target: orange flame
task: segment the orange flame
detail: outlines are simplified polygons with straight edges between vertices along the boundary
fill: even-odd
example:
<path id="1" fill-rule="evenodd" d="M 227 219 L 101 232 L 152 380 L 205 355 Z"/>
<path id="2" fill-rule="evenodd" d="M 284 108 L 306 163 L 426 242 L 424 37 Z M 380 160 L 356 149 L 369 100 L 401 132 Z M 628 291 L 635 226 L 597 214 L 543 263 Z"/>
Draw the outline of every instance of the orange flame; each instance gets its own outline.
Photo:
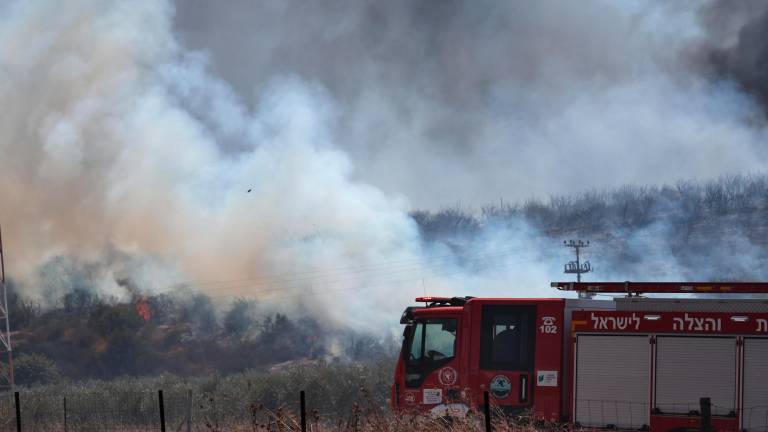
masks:
<path id="1" fill-rule="evenodd" d="M 151 318 L 151 308 L 148 302 L 144 299 L 141 299 L 136 302 L 136 310 L 139 316 L 141 316 L 145 321 L 149 321 Z"/>

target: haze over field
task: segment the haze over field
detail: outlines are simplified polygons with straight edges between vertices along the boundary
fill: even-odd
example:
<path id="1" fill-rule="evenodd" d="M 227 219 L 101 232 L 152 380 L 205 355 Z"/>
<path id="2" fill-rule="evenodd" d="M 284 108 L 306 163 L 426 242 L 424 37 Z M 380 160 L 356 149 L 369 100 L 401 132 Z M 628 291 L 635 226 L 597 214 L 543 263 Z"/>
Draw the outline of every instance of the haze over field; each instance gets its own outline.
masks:
<path id="1" fill-rule="evenodd" d="M 726 6 L 726 2 L 610 2 L 404 1 L 254 2 L 70 0 L 65 10 L 58 1 L 9 1 L 0 6 L 0 207 L 9 274 L 22 291 L 54 306 L 63 293 L 83 287 L 128 300 L 139 293 L 167 293 L 182 285 L 217 298 L 256 297 L 266 309 L 312 316 L 337 325 L 377 332 L 419 294 L 551 295 L 547 282 L 559 278 L 568 253 L 557 247 L 563 235 L 588 234 L 607 245 L 594 260 L 597 278 L 758 278 L 765 257 L 757 228 L 765 209 L 766 117 L 768 98 L 765 63 L 768 5 L 757 0 Z M 434 211 L 456 205 L 473 214 L 490 203 L 498 208 L 480 217 L 445 219 L 470 225 L 434 230 Z M 586 194 L 573 208 L 553 199 L 549 210 L 531 201 L 523 213 L 507 204 L 608 189 L 614 198 Z M 715 180 L 738 174 L 759 176 L 740 180 L 718 200 Z M 621 203 L 635 203 L 642 220 L 620 218 Z M 726 225 L 730 229 L 716 250 L 703 240 Z M 621 187 L 630 184 L 657 187 L 648 193 Z M 681 238 L 681 226 L 694 227 Z M 566 218 L 545 219 L 560 211 Z"/>

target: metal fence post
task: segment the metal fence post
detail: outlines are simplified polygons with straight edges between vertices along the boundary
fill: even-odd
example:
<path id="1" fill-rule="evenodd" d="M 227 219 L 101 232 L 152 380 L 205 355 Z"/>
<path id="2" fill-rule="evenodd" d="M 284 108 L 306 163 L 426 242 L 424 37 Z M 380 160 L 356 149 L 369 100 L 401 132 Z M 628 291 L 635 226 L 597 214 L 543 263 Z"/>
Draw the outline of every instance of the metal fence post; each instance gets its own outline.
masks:
<path id="1" fill-rule="evenodd" d="M 18 391 L 17 390 L 14 394 L 15 409 L 16 415 L 16 428 L 17 432 L 22 432 L 21 417 L 21 416 L 20 396 Z"/>
<path id="2" fill-rule="evenodd" d="M 300 412 L 301 430 L 302 432 L 306 432 L 306 408 L 305 391 L 301 390 L 303 391 L 300 391 Z"/>
<path id="3" fill-rule="evenodd" d="M 64 421 L 63 425 L 64 429 L 64 432 L 67 432 L 67 401 L 66 397 L 63 397 L 63 407 Z"/>
<path id="4" fill-rule="evenodd" d="M 702 432 L 712 432 L 711 421 L 711 398 L 700 398 L 701 427 Z"/>
<path id="5" fill-rule="evenodd" d="M 186 427 L 187 432 L 191 432 L 192 430 L 192 420 L 193 400 L 193 396 L 192 391 L 190 388 L 188 391 L 188 396 L 187 417 L 186 415 L 187 429 Z"/>
<path id="6" fill-rule="evenodd" d="M 491 419 L 489 394 L 488 391 L 485 391 L 483 396 L 484 400 L 484 406 L 485 428 L 485 432 L 492 432 Z"/>
<path id="7" fill-rule="evenodd" d="M 159 389 L 158 393 L 158 397 L 160 418 L 161 432 L 166 432 L 165 412 L 164 407 L 163 391 Z"/>

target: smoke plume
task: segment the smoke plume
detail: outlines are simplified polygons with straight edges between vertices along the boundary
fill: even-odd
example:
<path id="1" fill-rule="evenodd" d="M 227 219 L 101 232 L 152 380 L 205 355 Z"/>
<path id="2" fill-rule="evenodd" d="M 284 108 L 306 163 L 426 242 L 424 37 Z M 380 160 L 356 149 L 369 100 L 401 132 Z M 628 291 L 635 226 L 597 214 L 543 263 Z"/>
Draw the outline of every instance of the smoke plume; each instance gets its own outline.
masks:
<path id="1" fill-rule="evenodd" d="M 750 95 L 761 107 L 764 113 L 768 112 L 768 84 L 765 79 L 768 74 L 768 42 L 765 37 L 768 26 L 768 6 L 763 2 L 753 0 L 734 3 L 718 0 L 703 8 L 700 18 L 709 36 L 704 46 L 705 58 L 719 78 L 735 82 L 741 90 Z"/>
<path id="2" fill-rule="evenodd" d="M 224 8 L 203 0 L 177 1 L 176 29 L 185 45 L 210 53 L 211 66 L 249 104 L 276 75 L 297 74 L 322 84 L 341 106 L 336 143 L 355 162 L 354 176 L 391 193 L 404 194 L 415 208 L 437 209 L 458 204 L 476 208 L 503 199 L 509 202 L 626 184 L 673 184 L 681 179 L 713 179 L 723 175 L 762 171 L 766 160 L 762 132 L 744 126 L 744 120 L 753 114 L 753 101 L 736 86 L 712 76 L 708 65 L 689 66 L 692 49 L 716 38 L 699 18 L 710 3 L 653 2 L 642 5 L 597 1 L 585 2 L 539 1 L 532 3 L 489 0 L 474 1 L 338 0 L 308 4 L 294 0 L 275 3 L 233 0 Z M 736 33 L 744 23 L 735 16 L 730 27 Z"/>
<path id="3" fill-rule="evenodd" d="M 240 103 L 227 85 L 208 73 L 205 57 L 180 48 L 172 32 L 173 6 L 152 0 L 130 3 L 82 0 L 72 3 L 64 12 L 53 2 L 15 2 L 4 5 L 0 30 L 0 66 L 3 76 L 0 98 L 8 110 L 0 122 L 0 198 L 8 265 L 16 278 L 28 281 L 31 289 L 50 284 L 51 272 L 43 264 L 58 268 L 56 256 L 73 256 L 63 262 L 93 263 L 88 277 L 140 278 L 145 289 L 160 290 L 178 282 L 241 281 L 235 286 L 218 284 L 210 290 L 223 295 L 292 287 L 302 291 L 270 292 L 300 305 L 303 295 L 323 288 L 311 280 L 288 283 L 268 278 L 272 275 L 298 274 L 326 268 L 360 267 L 376 261 L 413 261 L 419 258 L 417 227 L 407 215 L 405 201 L 351 178 L 352 162 L 333 144 L 338 108 L 322 86 L 294 76 L 278 76 L 261 92 L 257 105 L 249 109 Z M 306 303 L 318 309 L 335 304 L 333 297 L 309 295 Z M 380 301 L 403 302 L 405 298 L 385 295 Z M 111 260 L 111 251 L 136 258 Z M 343 312 L 354 322 L 356 308 L 350 307 Z M 353 306 L 359 301 L 352 297 L 346 304 Z M 231 152 L 232 141 L 240 151 Z"/>

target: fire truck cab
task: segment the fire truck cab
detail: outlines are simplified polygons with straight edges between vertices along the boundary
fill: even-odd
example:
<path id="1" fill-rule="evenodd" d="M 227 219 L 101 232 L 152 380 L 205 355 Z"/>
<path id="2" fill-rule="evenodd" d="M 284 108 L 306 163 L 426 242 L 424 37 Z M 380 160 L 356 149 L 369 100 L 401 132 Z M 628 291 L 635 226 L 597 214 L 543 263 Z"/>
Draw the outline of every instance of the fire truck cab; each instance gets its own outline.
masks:
<path id="1" fill-rule="evenodd" d="M 580 427 L 664 431 L 701 428 L 703 398 L 708 398 L 712 430 L 726 431 L 768 430 L 768 298 L 754 294 L 768 294 L 768 283 L 662 283 L 598 282 L 582 283 L 556 282 L 551 285 L 561 290 L 579 292 L 579 298 L 522 298 L 420 297 L 415 300 L 427 304 L 422 307 L 407 307 L 400 321 L 405 325 L 401 353 L 396 367 L 391 402 L 393 409 L 402 412 L 427 412 L 436 416 L 458 416 L 483 408 L 484 392 L 489 392 L 491 406 L 510 412 L 528 411 L 537 421 L 568 422 Z M 609 300 L 596 300 L 591 295 L 612 293 L 620 296 Z M 671 298 L 654 297 L 665 293 L 678 295 Z M 717 294 L 713 298 L 693 294 Z"/>

